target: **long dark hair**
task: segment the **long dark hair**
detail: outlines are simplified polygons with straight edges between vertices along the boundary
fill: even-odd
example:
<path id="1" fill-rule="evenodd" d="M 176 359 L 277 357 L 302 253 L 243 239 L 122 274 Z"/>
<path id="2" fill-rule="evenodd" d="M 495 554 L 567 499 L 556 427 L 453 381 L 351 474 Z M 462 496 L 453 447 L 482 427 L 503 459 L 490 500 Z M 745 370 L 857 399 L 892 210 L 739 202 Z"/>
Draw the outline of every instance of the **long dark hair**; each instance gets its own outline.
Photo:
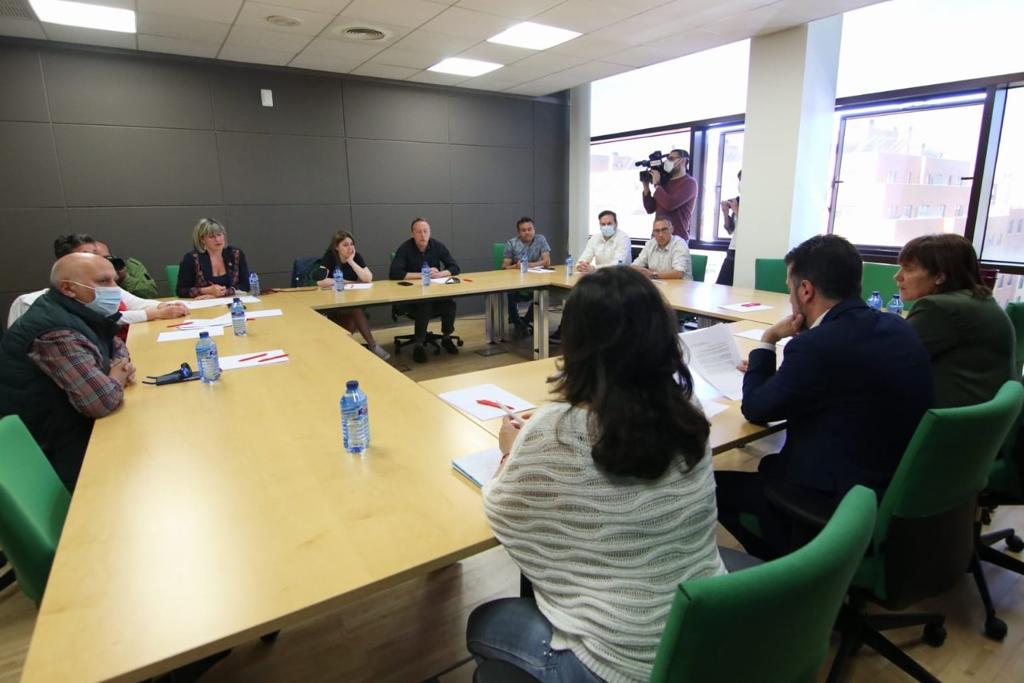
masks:
<path id="1" fill-rule="evenodd" d="M 355 246 L 355 241 L 354 236 L 349 232 L 345 230 L 339 230 L 333 234 L 328 247 L 321 261 L 324 267 L 328 269 L 327 277 L 329 277 L 334 268 L 341 265 L 337 250 L 338 245 L 346 239 L 351 239 Z"/>
<path id="2" fill-rule="evenodd" d="M 565 302 L 561 328 L 563 355 L 559 375 L 551 379 L 560 398 L 576 407 L 585 407 L 591 412 L 592 458 L 601 469 L 613 475 L 653 479 L 660 478 L 674 458 L 681 455 L 690 469 L 705 455 L 710 423 L 691 402 L 692 376 L 684 363 L 675 317 L 651 282 L 631 266 L 607 267 L 582 278 Z"/>
<path id="3" fill-rule="evenodd" d="M 991 290 L 982 283 L 978 260 L 972 243 L 962 236 L 953 234 L 932 234 L 914 238 L 905 244 L 897 259 L 900 265 L 917 264 L 933 276 L 944 275 L 944 280 L 936 286 L 937 292 L 943 293 L 968 289 L 974 298 L 984 299 L 992 296 Z"/>

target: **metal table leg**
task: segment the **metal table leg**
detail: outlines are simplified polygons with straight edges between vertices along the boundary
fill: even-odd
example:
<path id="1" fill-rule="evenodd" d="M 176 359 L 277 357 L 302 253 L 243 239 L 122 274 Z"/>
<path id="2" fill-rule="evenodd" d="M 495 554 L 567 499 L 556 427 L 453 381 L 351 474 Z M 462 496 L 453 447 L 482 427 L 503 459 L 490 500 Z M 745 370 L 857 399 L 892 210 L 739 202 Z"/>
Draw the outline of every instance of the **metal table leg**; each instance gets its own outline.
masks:
<path id="1" fill-rule="evenodd" d="M 547 358 L 549 354 L 549 326 L 548 313 L 549 293 L 548 289 L 534 289 L 533 294 L 534 344 L 533 358 L 538 359 Z"/>

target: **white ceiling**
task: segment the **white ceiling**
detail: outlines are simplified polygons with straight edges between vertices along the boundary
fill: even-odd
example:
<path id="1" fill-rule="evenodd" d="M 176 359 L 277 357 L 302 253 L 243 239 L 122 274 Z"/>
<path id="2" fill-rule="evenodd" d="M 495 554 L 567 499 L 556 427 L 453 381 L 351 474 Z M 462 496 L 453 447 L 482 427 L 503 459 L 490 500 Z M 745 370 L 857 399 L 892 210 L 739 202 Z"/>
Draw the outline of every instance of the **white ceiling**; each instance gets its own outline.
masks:
<path id="1" fill-rule="evenodd" d="M 0 0 L 0 35 L 33 38 L 270 65 L 276 65 L 538 96 L 731 42 L 779 30 L 879 2 L 875 0 L 78 0 L 137 10 L 137 35 L 62 26 L 36 21 L 26 0 Z M 488 43 L 486 39 L 525 19 L 584 33 L 578 38 L 541 52 Z M 425 69 L 448 56 L 476 58 L 507 65 L 475 79 L 432 72 Z M 389 37 L 370 44 L 340 38 L 335 29 L 361 25 L 385 31 Z M 265 20 L 270 15 L 284 15 L 302 22 L 294 27 L 276 27 Z"/>

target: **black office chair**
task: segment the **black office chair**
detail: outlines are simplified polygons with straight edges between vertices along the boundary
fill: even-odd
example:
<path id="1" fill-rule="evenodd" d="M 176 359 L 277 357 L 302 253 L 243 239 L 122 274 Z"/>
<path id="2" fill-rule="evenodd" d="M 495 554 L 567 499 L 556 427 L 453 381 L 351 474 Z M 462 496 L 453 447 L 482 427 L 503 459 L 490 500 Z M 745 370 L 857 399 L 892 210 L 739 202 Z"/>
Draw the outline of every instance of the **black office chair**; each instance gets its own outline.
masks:
<path id="1" fill-rule="evenodd" d="M 424 345 L 425 348 L 433 350 L 434 355 L 439 355 L 441 350 L 440 342 L 443 336 L 428 329 Z M 415 343 L 415 333 L 396 335 L 393 337 L 395 356 L 400 355 L 402 347 Z M 398 323 L 399 317 L 403 316 L 412 320 L 413 316 L 410 311 L 409 307 L 399 304 L 392 307 L 392 320 Z M 452 335 L 450 337 L 457 347 L 462 347 L 464 343 L 461 337 L 457 335 Z M 431 316 L 435 318 L 440 316 Z"/>
<path id="2" fill-rule="evenodd" d="M 292 287 L 301 287 L 314 285 L 320 280 L 326 277 L 325 270 L 322 265 L 321 259 L 317 257 L 298 257 L 293 260 L 293 264 L 290 282 Z"/>

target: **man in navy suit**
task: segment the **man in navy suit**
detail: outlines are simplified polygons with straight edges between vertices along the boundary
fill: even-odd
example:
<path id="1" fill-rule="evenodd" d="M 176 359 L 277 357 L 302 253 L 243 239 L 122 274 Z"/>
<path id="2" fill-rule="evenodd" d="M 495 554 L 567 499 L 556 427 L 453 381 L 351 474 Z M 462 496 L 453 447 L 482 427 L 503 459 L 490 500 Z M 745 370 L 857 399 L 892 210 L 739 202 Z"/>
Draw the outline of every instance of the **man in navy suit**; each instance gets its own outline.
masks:
<path id="1" fill-rule="evenodd" d="M 914 330 L 899 316 L 872 310 L 860 299 L 862 264 L 859 254 L 846 239 L 832 234 L 812 237 L 789 252 L 785 258 L 792 313 L 764 331 L 760 345 L 750 353 L 743 386 L 742 413 L 753 423 L 787 420 L 786 443 L 780 453 L 763 457 L 756 472 L 716 472 L 719 520 L 752 554 L 768 559 L 792 550 L 792 531 L 787 517 L 764 499 L 764 486 L 780 482 L 808 489 L 834 504 L 853 486 L 861 483 L 881 493 L 886 488 L 923 413 L 933 405 L 933 383 L 928 355 Z M 776 371 L 776 344 L 788 337 L 783 361 Z"/>

